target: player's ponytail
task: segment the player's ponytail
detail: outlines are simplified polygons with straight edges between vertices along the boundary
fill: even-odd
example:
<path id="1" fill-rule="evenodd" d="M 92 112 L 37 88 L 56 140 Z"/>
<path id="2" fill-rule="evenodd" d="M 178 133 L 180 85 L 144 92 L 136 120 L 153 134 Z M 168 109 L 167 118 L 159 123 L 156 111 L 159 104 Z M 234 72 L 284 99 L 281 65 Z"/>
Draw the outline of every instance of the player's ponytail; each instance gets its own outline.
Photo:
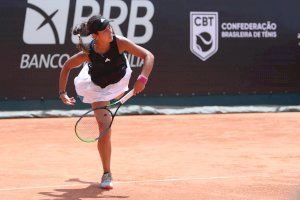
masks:
<path id="1" fill-rule="evenodd" d="M 83 42 L 81 36 L 88 36 L 89 34 L 87 23 L 83 23 L 79 25 L 78 25 L 73 28 L 72 33 L 73 35 L 77 35 L 79 38 L 79 45 L 78 43 L 77 48 L 81 51 L 85 52 L 83 53 L 88 53 L 89 51 L 89 46 L 87 44 L 83 44 Z"/>

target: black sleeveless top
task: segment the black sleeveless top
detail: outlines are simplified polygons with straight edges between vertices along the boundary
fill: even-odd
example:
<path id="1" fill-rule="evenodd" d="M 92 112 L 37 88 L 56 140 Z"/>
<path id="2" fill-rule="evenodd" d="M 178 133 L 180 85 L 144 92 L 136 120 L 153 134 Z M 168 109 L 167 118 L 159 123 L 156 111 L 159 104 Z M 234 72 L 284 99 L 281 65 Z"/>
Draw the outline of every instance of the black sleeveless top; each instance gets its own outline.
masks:
<path id="1" fill-rule="evenodd" d="M 91 77 L 92 82 L 101 87 L 101 88 L 105 88 L 107 86 L 118 82 L 123 78 L 126 73 L 127 64 L 125 55 L 124 53 L 120 54 L 118 48 L 116 38 L 117 37 L 113 36 L 113 40 L 110 44 L 110 49 L 104 54 L 100 54 L 95 52 L 94 50 L 94 46 L 95 40 L 91 41 L 89 51 L 89 57 L 91 62 L 88 63 L 89 69 L 89 73 Z"/>

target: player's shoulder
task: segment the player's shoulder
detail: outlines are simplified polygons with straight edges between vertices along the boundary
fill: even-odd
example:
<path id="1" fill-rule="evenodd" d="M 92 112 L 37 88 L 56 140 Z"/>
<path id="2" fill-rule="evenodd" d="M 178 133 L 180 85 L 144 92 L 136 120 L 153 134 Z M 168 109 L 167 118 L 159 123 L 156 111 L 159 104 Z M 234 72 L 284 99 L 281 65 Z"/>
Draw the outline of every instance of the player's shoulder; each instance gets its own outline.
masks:
<path id="1" fill-rule="evenodd" d="M 125 37 L 120 35 L 115 35 L 116 39 L 118 44 L 123 44 L 134 43 L 132 41 Z"/>
<path id="2" fill-rule="evenodd" d="M 72 56 L 73 59 L 75 59 L 83 61 L 89 61 L 89 54 L 87 52 L 81 51 L 77 53 Z"/>
<path id="3" fill-rule="evenodd" d="M 125 37 L 120 35 L 116 35 L 115 37 L 116 37 L 117 44 L 120 50 L 121 49 L 122 51 L 127 49 L 127 47 L 135 45 L 134 44 L 132 41 Z"/>

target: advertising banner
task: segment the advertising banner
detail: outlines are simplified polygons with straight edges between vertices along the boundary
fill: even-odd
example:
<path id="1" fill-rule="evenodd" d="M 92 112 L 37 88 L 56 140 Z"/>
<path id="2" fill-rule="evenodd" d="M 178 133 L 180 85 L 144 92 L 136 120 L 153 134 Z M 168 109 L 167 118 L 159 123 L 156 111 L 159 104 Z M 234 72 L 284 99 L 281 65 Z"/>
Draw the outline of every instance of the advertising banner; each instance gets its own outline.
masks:
<path id="1" fill-rule="evenodd" d="M 79 38 L 71 35 L 71 28 L 87 20 L 90 16 L 101 13 L 105 17 L 113 20 L 111 24 L 116 34 L 124 36 L 152 52 L 155 57 L 155 64 L 144 94 L 148 96 L 189 96 L 219 94 L 258 94 L 281 93 L 300 93 L 300 22 L 299 1 L 295 0 L 282 1 L 278 0 L 255 1 L 251 0 L 241 1 L 236 0 L 220 1 L 198 0 L 183 0 L 174 2 L 173 0 L 156 1 L 152 0 L 24 0 L 3 0 L 0 5 L 1 19 L 0 36 L 2 61 L 0 79 L 0 100 L 41 99 L 57 99 L 59 73 L 65 61 L 79 51 L 75 48 Z M 131 88 L 143 65 L 143 60 L 129 53 L 128 58 L 133 70 L 131 82 Z M 68 84 L 68 91 L 69 95 L 75 95 L 73 80 L 82 67 L 71 71 Z M 89 42 L 92 38 L 84 38 L 84 42 Z"/>

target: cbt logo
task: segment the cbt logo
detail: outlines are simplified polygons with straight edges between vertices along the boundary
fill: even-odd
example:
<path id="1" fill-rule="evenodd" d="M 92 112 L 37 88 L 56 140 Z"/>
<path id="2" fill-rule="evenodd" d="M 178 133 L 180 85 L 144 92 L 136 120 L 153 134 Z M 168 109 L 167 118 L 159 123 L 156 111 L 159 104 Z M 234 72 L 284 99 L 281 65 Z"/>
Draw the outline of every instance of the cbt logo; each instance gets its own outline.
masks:
<path id="1" fill-rule="evenodd" d="M 27 5 L 25 23 L 24 22 L 23 38 L 24 42 L 28 44 L 64 44 L 65 40 L 68 17 L 70 0 L 43 0 L 45 1 L 37 0 L 29 0 Z"/>
<path id="2" fill-rule="evenodd" d="M 191 52 L 199 58 L 204 61 L 211 57 L 211 56 L 217 52 L 218 48 L 218 13 L 216 12 L 190 12 L 190 48 Z"/>

